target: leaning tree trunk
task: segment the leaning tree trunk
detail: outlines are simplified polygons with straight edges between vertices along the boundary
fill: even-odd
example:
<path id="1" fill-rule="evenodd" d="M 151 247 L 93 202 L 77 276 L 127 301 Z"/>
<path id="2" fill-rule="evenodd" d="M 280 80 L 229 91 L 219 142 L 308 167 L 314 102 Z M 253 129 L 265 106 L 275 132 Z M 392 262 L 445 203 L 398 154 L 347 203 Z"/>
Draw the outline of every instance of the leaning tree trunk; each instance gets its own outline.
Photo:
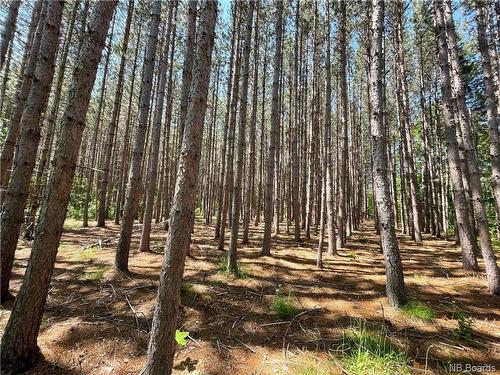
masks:
<path id="1" fill-rule="evenodd" d="M 383 113 L 384 109 L 382 79 L 384 72 L 384 55 L 382 47 L 382 41 L 384 33 L 384 0 L 373 0 L 372 27 L 372 42 L 371 49 L 372 53 L 370 83 L 370 90 L 371 116 L 370 120 L 373 150 L 373 167 L 374 189 L 380 232 L 381 244 L 383 251 L 386 268 L 386 291 L 390 306 L 399 307 L 406 303 L 406 296 L 403 271 L 393 219 L 388 173 L 387 148 L 387 138 L 383 123 Z"/>
<path id="2" fill-rule="evenodd" d="M 478 41 L 483 71 L 485 102 L 488 121 L 488 129 L 490 140 L 490 151 L 492 170 L 492 182 L 497 212 L 500 213 L 500 138 L 498 128 L 500 124 L 498 111 L 500 103 L 496 103 L 494 76 L 489 51 L 489 42 L 486 34 L 485 21 L 485 15 L 484 4 L 477 2 L 476 7 L 477 14 L 476 18 L 478 26 Z M 500 227 L 500 221 L 496 225 Z M 500 9 L 500 4 L 496 4 L 498 5 Z"/>
<path id="3" fill-rule="evenodd" d="M 122 47 L 121 52 L 122 56 L 120 62 L 111 118 L 104 147 L 101 166 L 101 173 L 98 185 L 98 200 L 97 227 L 104 227 L 107 215 L 106 206 L 106 195 L 108 188 L 111 158 L 114 140 L 120 114 L 123 91 L 123 84 L 125 68 L 126 56 L 128 47 L 131 23 L 134 9 L 134 0 L 129 0 Z"/>
<path id="4" fill-rule="evenodd" d="M 52 169 L 43 202 L 31 254 L 20 290 L 15 302 L 1 342 L 1 360 L 3 373 L 16 373 L 31 366 L 39 357 L 40 351 L 37 345 L 37 338 L 48 293 L 69 200 L 80 144 L 85 126 L 86 113 L 89 106 L 90 97 L 110 21 L 116 5 L 117 1 L 104 1 L 96 3 L 85 41 L 78 56 L 76 68 L 74 69 L 68 96 L 69 100 L 63 115 Z M 56 2 L 51 2 L 51 7 L 56 7 Z"/>
<path id="5" fill-rule="evenodd" d="M 436 1 L 435 6 L 435 30 L 438 43 L 439 78 L 443 100 L 443 105 L 445 121 L 445 131 L 449 171 L 452 185 L 453 195 L 453 200 L 456 220 L 462 251 L 462 260 L 464 268 L 473 270 L 477 268 L 477 261 L 474 252 L 474 242 L 472 224 L 469 219 L 469 212 L 467 206 L 467 201 L 463 184 L 461 165 L 458 148 L 458 144 L 455 125 L 453 107 L 451 88 L 451 80 L 449 71 L 448 52 L 448 47 L 443 16 L 443 7 L 441 1 Z"/>
<path id="6" fill-rule="evenodd" d="M 10 4 L 6 22 L 4 28 L 2 32 L 0 46 L 0 70 L 4 66 L 6 54 L 10 44 L 12 43 L 16 26 L 16 23 L 19 11 L 19 8 L 21 4 L 21 0 L 13 0 Z"/>
<path id="7" fill-rule="evenodd" d="M 238 273 L 237 260 L 237 247 L 241 202 L 242 186 L 243 164 L 244 153 L 246 146 L 246 142 L 245 138 L 247 117 L 248 88 L 249 74 L 249 66 L 253 17 L 255 1 L 251 0 L 247 3 L 246 27 L 242 59 L 243 60 L 242 73 L 243 80 L 242 83 L 240 103 L 240 114 L 238 132 L 238 151 L 236 163 L 236 177 L 234 182 L 234 186 L 232 210 L 230 244 L 228 255 L 228 270 L 236 274 Z"/>
<path id="8" fill-rule="evenodd" d="M 166 240 L 164 260 L 160 277 L 160 283 L 154 313 L 148 348 L 148 356 L 146 366 L 142 371 L 142 375 L 163 375 L 172 373 L 175 345 L 174 340 L 180 302 L 180 291 L 186 256 L 189 248 L 190 236 L 193 223 L 192 218 L 194 213 L 201 148 L 210 76 L 210 71 L 214 38 L 214 32 L 217 14 L 217 1 L 206 0 L 200 8 L 200 19 L 198 27 L 197 46 L 194 62 L 192 84 L 185 125 L 174 197 L 169 220 L 170 225 Z"/>
<path id="9" fill-rule="evenodd" d="M 479 237 L 479 243 L 485 266 L 489 287 L 490 294 L 500 294 L 500 273 L 492 247 L 486 210 L 483 197 L 481 182 L 481 176 L 476 156 L 475 147 L 473 142 L 474 136 L 470 123 L 467 107 L 465 101 L 465 92 L 459 64 L 458 47 L 457 45 L 450 0 L 444 0 L 444 18 L 446 29 L 449 40 L 449 49 L 451 57 L 451 73 L 457 89 L 457 103 L 460 127 L 462 132 L 462 139 L 469 173 L 473 207 L 477 225 L 477 230 Z"/>
<path id="10" fill-rule="evenodd" d="M 142 184 L 141 168 L 144 152 L 145 141 L 148 123 L 153 76 L 158 39 L 161 8 L 161 1 L 155 0 L 152 5 L 147 48 L 144 57 L 144 67 L 141 86 L 141 93 L 139 101 L 139 117 L 134 142 L 130 169 L 127 186 L 127 193 L 120 233 L 115 259 L 115 268 L 120 271 L 124 272 L 128 272 L 128 262 L 133 226 L 133 222 L 136 215 L 140 198 L 140 192 Z"/>
<path id="11" fill-rule="evenodd" d="M 0 207 L 3 203 L 4 193 L 7 189 L 9 183 L 10 173 L 16 142 L 19 135 L 21 119 L 31 87 L 37 63 L 39 50 L 47 7 L 47 2 L 42 2 L 40 14 L 35 13 L 30 27 L 35 28 L 36 30 L 31 46 L 27 43 L 25 48 L 29 49 L 29 56 L 22 77 L 22 82 L 16 94 L 16 104 L 12 113 L 8 131 L 2 150 L 0 158 Z"/>
<path id="12" fill-rule="evenodd" d="M 260 254 L 262 256 L 270 255 L 271 241 L 271 234 L 273 214 L 273 200 L 275 165 L 275 160 L 276 140 L 280 123 L 279 83 L 281 74 L 282 56 L 283 18 L 283 0 L 276 0 L 275 53 L 272 96 L 271 119 L 271 123 L 267 161 L 267 168 L 265 197 L 264 228 L 263 242 Z"/>
<path id="13" fill-rule="evenodd" d="M 2 209 L 0 232 L 1 264 L 0 297 L 2 302 L 10 297 L 8 291 L 13 261 L 27 200 L 29 195 L 31 179 L 36 160 L 41 130 L 41 117 L 47 106 L 55 67 L 55 63 L 64 3 L 63 1 L 54 1 L 49 3 L 46 16 L 43 22 L 44 26 L 40 44 L 40 51 L 34 73 L 34 77 L 24 111 L 20 123 L 21 134 L 17 143 L 12 175 L 8 187 L 4 204 Z"/>

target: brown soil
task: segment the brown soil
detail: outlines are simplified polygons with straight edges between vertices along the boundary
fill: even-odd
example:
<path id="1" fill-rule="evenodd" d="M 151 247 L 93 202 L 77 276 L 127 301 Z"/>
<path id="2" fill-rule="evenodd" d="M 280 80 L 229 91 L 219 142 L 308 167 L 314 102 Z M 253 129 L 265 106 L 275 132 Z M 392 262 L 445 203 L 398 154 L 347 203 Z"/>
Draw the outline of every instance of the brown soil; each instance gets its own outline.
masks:
<path id="1" fill-rule="evenodd" d="M 213 228 L 197 223 L 189 257 L 186 263 L 185 281 L 191 285 L 184 294 L 178 326 L 191 333 L 188 344 L 178 350 L 175 361 L 175 374 L 318 374 L 309 370 L 329 365 L 327 373 L 342 373 L 338 349 L 342 339 L 342 332 L 359 317 L 371 324 L 384 323 L 391 337 L 405 347 L 412 360 L 414 373 L 442 373 L 449 362 L 492 364 L 499 370 L 500 303 L 498 298 L 488 295 L 483 273 L 471 274 L 461 270 L 459 249 L 451 242 L 426 237 L 423 246 L 417 246 L 407 238 L 400 238 L 408 294 L 433 308 L 437 316 L 433 323 L 423 323 L 389 307 L 384 296 L 384 266 L 375 234 L 367 227 L 351 236 L 348 247 L 333 257 L 324 256 L 324 270 L 316 268 L 316 239 L 298 244 L 289 235 L 281 234 L 273 240 L 272 257 L 258 258 L 262 227 L 252 228 L 251 244 L 239 249 L 240 262 L 247 276 L 239 278 L 216 273 L 222 255 L 213 236 Z M 112 269 L 119 227 L 108 222 L 108 228 L 81 228 L 75 221 L 68 221 L 59 252 L 38 343 L 46 360 L 28 374 L 137 374 L 145 363 L 148 335 L 162 260 L 164 234 L 160 226 L 155 227 L 152 240 L 156 253 L 133 252 L 130 259 L 130 275 L 115 274 Z M 281 320 L 270 307 L 279 284 L 291 296 L 302 314 L 291 322 Z M 459 308 L 474 318 L 474 340 L 467 342 L 456 338 L 457 321 L 454 313 Z M 30 243 L 22 242 L 17 253 L 12 288 L 17 292 L 29 255 Z M 11 304 L 2 308 L 0 323 L 2 331 L 9 316 Z M 135 228 L 132 248 L 138 248 L 139 224 Z"/>

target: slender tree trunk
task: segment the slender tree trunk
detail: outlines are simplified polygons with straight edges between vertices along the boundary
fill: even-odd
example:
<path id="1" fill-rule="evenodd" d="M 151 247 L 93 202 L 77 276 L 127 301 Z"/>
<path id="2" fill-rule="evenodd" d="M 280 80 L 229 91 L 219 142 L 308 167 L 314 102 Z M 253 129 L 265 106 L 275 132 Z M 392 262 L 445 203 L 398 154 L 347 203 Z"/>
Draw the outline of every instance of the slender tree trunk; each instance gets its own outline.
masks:
<path id="1" fill-rule="evenodd" d="M 402 141 L 405 145 L 405 158 L 408 175 L 409 189 L 410 196 L 409 203 L 411 203 L 412 233 L 417 244 L 422 243 L 421 231 L 420 224 L 421 220 L 418 199 L 418 191 L 414 160 L 410 120 L 409 115 L 409 107 L 408 90 L 406 82 L 407 77 L 404 58 L 404 37 L 403 14 L 403 4 L 402 0 L 398 0 L 395 5 L 396 9 L 396 35 L 395 37 L 396 41 L 397 81 L 400 93 L 399 95 L 401 110 L 401 124 L 403 129 L 402 134 L 403 136 Z"/>
<path id="2" fill-rule="evenodd" d="M 271 241 L 271 234 L 273 214 L 273 201 L 275 162 L 276 139 L 278 134 L 278 129 L 280 126 L 279 83 L 281 73 L 282 53 L 283 19 L 283 0 L 276 0 L 275 53 L 273 80 L 272 105 L 271 112 L 271 124 L 269 144 L 267 164 L 266 187 L 265 193 L 264 232 L 262 248 L 260 254 L 262 256 L 270 255 Z"/>
<path id="3" fill-rule="evenodd" d="M 346 240 L 346 205 L 347 197 L 346 193 L 347 185 L 347 166 L 348 140 L 347 136 L 348 132 L 347 126 L 348 118 L 347 81 L 346 62 L 347 58 L 346 53 L 346 4 L 344 0 L 339 0 L 340 12 L 339 41 L 339 69 L 340 93 L 340 111 L 339 134 L 339 172 L 340 176 L 338 190 L 337 219 L 337 226 L 338 234 L 336 240 L 336 248 L 343 248 Z"/>
<path id="4" fill-rule="evenodd" d="M 383 123 L 383 113 L 384 105 L 383 98 L 382 77 L 384 73 L 384 56 L 382 48 L 382 41 L 384 33 L 384 0 L 373 0 L 372 21 L 372 43 L 371 48 L 372 56 L 371 63 L 370 90 L 371 116 L 370 120 L 373 149 L 373 167 L 374 189 L 380 232 L 381 244 L 383 251 L 386 267 L 386 291 L 390 306 L 399 307 L 406 303 L 406 295 L 402 265 L 395 231 L 394 227 L 389 186 L 389 179 L 387 173 L 387 141 Z"/>
<path id="5" fill-rule="evenodd" d="M 331 64 L 330 21 L 330 13 L 329 2 L 326 2 L 326 36 L 326 61 L 325 65 L 326 75 L 325 111 L 325 126 L 326 178 L 326 216 L 328 235 L 328 249 L 327 254 L 331 256 L 336 253 L 336 239 L 334 219 L 333 190 L 333 177 L 332 173 L 333 167 L 332 156 L 331 133 L 332 126 L 331 121 Z"/>
<path id="6" fill-rule="evenodd" d="M 451 89 L 451 81 L 449 72 L 448 49 L 443 13 L 443 4 L 440 0 L 436 1 L 435 18 L 435 29 L 438 45 L 439 78 L 442 92 L 445 123 L 447 153 L 448 157 L 449 172 L 451 179 L 456 220 L 462 251 L 462 260 L 464 268 L 471 270 L 477 269 L 477 262 L 474 253 L 474 242 L 472 226 L 469 220 L 469 215 L 462 177 L 456 132 L 454 118 Z"/>
<path id="7" fill-rule="evenodd" d="M 161 127 L 167 79 L 167 63 L 169 58 L 170 46 L 170 42 L 172 34 L 172 29 L 175 27 L 172 22 L 174 9 L 177 7 L 177 2 L 170 2 L 169 7 L 167 33 L 165 38 L 164 53 L 162 58 L 159 63 L 159 87 L 156 99 L 156 106 L 152 124 L 151 147 L 151 155 L 149 161 L 149 169 L 146 180 L 146 196 L 143 223 L 139 248 L 140 251 L 150 251 L 150 237 L 154 199 L 156 190 L 156 184 L 158 168 L 158 162 L 160 141 Z M 170 67 L 174 62 L 170 60 Z M 172 43 L 172 52 L 174 45 Z"/>
<path id="8" fill-rule="evenodd" d="M 17 149 L 13 165 L 13 171 L 8 187 L 4 204 L 2 208 L 0 240 L 1 256 L 1 266 L 0 297 L 2 302 L 10 297 L 8 289 L 15 252 L 30 188 L 31 177 L 35 166 L 38 147 L 40 139 L 42 116 L 47 107 L 54 70 L 64 4 L 64 1 L 53 1 L 47 5 L 47 14 L 42 22 L 43 28 L 40 45 L 40 51 L 34 73 L 34 77 L 23 114 L 20 123 L 21 132 L 17 145 Z"/>
<path id="9" fill-rule="evenodd" d="M 175 347 L 174 340 L 180 302 L 180 291 L 186 256 L 189 248 L 191 230 L 193 223 L 192 219 L 195 207 L 196 193 L 203 132 L 204 119 L 206 110 L 215 26 L 217 14 L 217 2 L 208 0 L 202 4 L 199 11 L 200 17 L 198 29 L 196 54 L 194 60 L 192 84 L 185 125 L 174 198 L 169 220 L 170 226 L 167 236 L 163 266 L 160 276 L 160 282 L 149 341 L 147 363 L 141 375 L 163 375 L 172 373 Z"/>
<path id="10" fill-rule="evenodd" d="M 161 1 L 155 0 L 151 6 L 151 17 L 149 27 L 148 43 L 146 49 L 144 57 L 144 69 L 141 86 L 141 94 L 139 100 L 139 117 L 134 140 L 130 169 L 127 186 L 127 193 L 117 250 L 115 260 L 115 268 L 120 271 L 124 272 L 128 272 L 128 263 L 131 239 L 134 219 L 136 216 L 139 203 L 142 177 L 141 170 L 149 114 L 155 58 L 158 42 L 158 36 L 161 8 Z"/>
<path id="11" fill-rule="evenodd" d="M 4 65 L 7 51 L 12 43 L 16 27 L 16 23 L 19 11 L 19 8 L 21 4 L 21 0 L 14 0 L 10 2 L 7 18 L 5 25 L 1 35 L 0 50 L 0 69 L 2 69 Z"/>
<path id="12" fill-rule="evenodd" d="M 42 203 L 40 218 L 37 228 L 31 254 L 20 290 L 15 302 L 1 342 L 1 352 L 2 372 L 14 373 L 30 367 L 40 357 L 40 351 L 37 345 L 37 338 L 48 293 L 68 204 L 81 140 L 91 93 L 110 21 L 117 1 L 104 1 L 96 3 L 84 43 L 77 59 L 77 66 L 74 70 L 69 91 L 69 100 L 62 119 L 61 130 L 55 153 L 53 166 L 48 183 L 47 192 Z M 48 8 L 62 6 L 62 2 L 51 2 Z"/>
<path id="13" fill-rule="evenodd" d="M 117 80 L 117 84 L 115 93 L 112 113 L 104 148 L 104 152 L 100 169 L 102 171 L 100 176 L 98 188 L 98 203 L 97 226 L 100 227 L 104 227 L 107 216 L 106 207 L 106 193 L 108 189 L 108 185 L 110 176 L 110 164 L 114 140 L 120 114 L 121 106 L 121 102 L 123 94 L 123 85 L 126 57 L 129 41 L 130 29 L 134 7 L 134 0 L 129 0 L 127 16 L 125 23 L 125 28 L 121 53 L 122 53 Z"/>
<path id="14" fill-rule="evenodd" d="M 488 122 L 488 130 L 490 141 L 490 151 L 492 170 L 492 177 L 493 195 L 495 198 L 496 209 L 500 214 L 500 147 L 499 124 L 499 109 L 495 94 L 494 75 L 490 58 L 489 49 L 489 44 L 486 32 L 485 21 L 485 4 L 481 2 L 476 2 L 476 18 L 478 26 L 478 41 L 481 58 L 483 72 L 485 100 Z M 497 221 L 497 226 L 500 227 L 500 222 Z M 497 3 L 496 5 L 500 8 L 500 3 Z"/>
<path id="15" fill-rule="evenodd" d="M 238 273 L 237 260 L 237 246 L 241 203 L 243 168 L 243 161 L 246 144 L 245 138 L 247 118 L 248 86 L 249 76 L 249 66 L 253 20 L 255 1 L 251 0 L 247 3 L 246 26 L 242 56 L 243 63 L 242 66 L 242 86 L 240 102 L 240 113 L 238 132 L 238 151 L 236 163 L 236 177 L 234 183 L 234 188 L 232 210 L 232 220 L 231 227 L 230 246 L 228 254 L 228 270 L 236 274 Z"/>
<path id="16" fill-rule="evenodd" d="M 119 173 L 118 188 L 115 205 L 115 216 L 114 220 L 115 224 L 119 224 L 122 213 L 122 203 L 125 190 L 125 174 L 127 171 L 127 160 L 129 153 L 129 142 L 130 124 L 132 120 L 132 101 L 134 97 L 134 91 L 136 79 L 135 75 L 137 67 L 137 61 L 139 53 L 139 48 L 141 37 L 141 28 L 139 26 L 134 55 L 134 60 L 132 68 L 130 89 L 128 103 L 127 115 L 123 142 L 123 146 L 121 152 Z"/>
<path id="17" fill-rule="evenodd" d="M 254 41 L 253 72 L 253 80 L 252 109 L 250 122 L 249 137 L 249 155 L 248 178 L 246 186 L 246 201 L 245 206 L 243 238 L 242 243 L 249 243 L 249 229 L 252 212 L 255 208 L 255 177 L 256 161 L 255 142 L 256 132 L 257 110 L 258 84 L 259 51 L 259 0 L 256 0 L 256 16 Z"/>
<path id="18" fill-rule="evenodd" d="M 17 139 L 19 135 L 21 119 L 31 87 L 38 59 L 38 51 L 39 51 L 47 6 L 47 2 L 42 2 L 40 13 L 35 13 L 33 17 L 31 27 L 35 30 L 32 45 L 26 44 L 27 57 L 26 58 L 26 66 L 22 74 L 22 82 L 16 94 L 16 104 L 11 116 L 9 129 L 2 149 L 0 160 L 0 206 L 3 205 L 4 198 L 9 182 L 13 157 Z"/>
<path id="19" fill-rule="evenodd" d="M 500 295 L 500 273 L 492 247 L 486 211 L 484 202 L 480 177 L 481 177 L 477 161 L 473 139 L 474 135 L 470 125 L 470 121 L 465 101 L 464 87 L 461 75 L 458 57 L 458 50 L 454 26 L 452 16 L 451 4 L 450 0 L 444 0 L 444 19 L 450 44 L 448 46 L 451 53 L 451 73 L 454 79 L 458 95 L 457 102 L 460 127 L 462 131 L 462 136 L 469 174 L 473 208 L 476 219 L 480 247 L 485 265 L 490 294 Z"/>

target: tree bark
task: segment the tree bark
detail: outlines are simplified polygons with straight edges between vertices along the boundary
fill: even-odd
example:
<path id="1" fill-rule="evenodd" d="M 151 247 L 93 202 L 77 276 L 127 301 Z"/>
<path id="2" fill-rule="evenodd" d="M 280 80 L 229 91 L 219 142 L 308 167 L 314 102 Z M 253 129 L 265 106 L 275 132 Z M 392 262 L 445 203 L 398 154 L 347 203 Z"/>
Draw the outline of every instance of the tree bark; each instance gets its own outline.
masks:
<path id="1" fill-rule="evenodd" d="M 372 57 L 371 62 L 370 91 L 371 115 L 370 119 L 373 150 L 373 167 L 374 189 L 380 232 L 381 245 L 383 250 L 386 272 L 386 291 L 390 306 L 399 307 L 406 303 L 406 296 L 403 271 L 393 220 L 387 168 L 387 140 L 383 122 L 384 107 L 383 96 L 382 79 L 384 72 L 384 56 L 382 46 L 382 41 L 384 33 L 384 0 L 373 0 L 372 21 L 372 42 L 371 49 Z"/>
<path id="2" fill-rule="evenodd" d="M 40 218 L 36 231 L 34 243 L 24 278 L 2 338 L 1 351 L 2 372 L 7 374 L 18 372 L 31 366 L 40 357 L 40 351 L 37 345 L 37 338 L 49 288 L 68 204 L 81 140 L 91 93 L 110 21 L 116 5 L 117 1 L 104 1 L 96 3 L 89 27 L 86 32 L 87 36 L 78 57 L 76 69 L 74 69 L 68 96 L 70 98 L 61 121 L 61 131 L 55 152 L 53 166 L 48 183 L 47 192 L 42 203 Z M 51 2 L 49 7 L 57 7 L 56 2 Z"/>
<path id="3" fill-rule="evenodd" d="M 110 169 L 110 164 L 114 140 L 120 114 L 121 106 L 121 102 L 123 94 L 123 84 L 125 68 L 126 56 L 129 42 L 130 30 L 134 7 L 134 0 L 129 0 L 126 20 L 121 52 L 122 54 L 118 74 L 116 87 L 111 118 L 109 125 L 102 158 L 102 162 L 100 167 L 101 173 L 98 186 L 98 202 L 97 227 L 104 227 L 107 216 L 106 205 L 106 195 L 108 188 Z"/>
<path id="4" fill-rule="evenodd" d="M 491 239 L 480 179 L 481 177 L 476 156 L 475 148 L 473 140 L 474 136 L 470 123 L 467 107 L 465 101 L 464 87 L 459 64 L 455 30 L 452 15 L 451 4 L 450 0 L 444 0 L 444 18 L 447 34 L 450 42 L 448 46 L 451 54 L 451 73 L 454 80 L 457 91 L 457 103 L 460 127 L 461 129 L 465 155 L 469 172 L 472 203 L 476 220 L 479 239 L 479 244 L 485 265 L 490 294 L 500 295 L 500 273 L 492 247 Z"/>
<path id="5" fill-rule="evenodd" d="M 496 209 L 500 214 L 500 147 L 499 124 L 499 109 L 495 94 L 494 73 L 492 67 L 489 51 L 489 44 L 486 32 L 485 21 L 485 11 L 483 2 L 476 1 L 476 18 L 478 26 L 478 42 L 481 55 L 481 60 L 483 72 L 484 88 L 485 102 L 487 115 L 488 129 L 490 144 L 490 153 L 492 169 L 492 178 L 493 194 L 495 198 Z M 500 10 L 500 3 L 495 4 L 497 5 Z M 500 222 L 496 225 L 500 227 Z"/>
<path id="6" fill-rule="evenodd" d="M 445 129 L 449 171 L 451 179 L 456 220 L 459 234 L 462 251 L 462 261 L 464 268 L 472 270 L 477 269 L 477 263 L 474 251 L 474 242 L 472 226 L 469 219 L 469 215 L 463 183 L 460 158 L 459 158 L 457 137 L 455 127 L 451 89 L 451 80 L 449 71 L 448 52 L 448 44 L 445 32 L 446 30 L 444 22 L 443 7 L 441 0 L 437 0 L 435 4 L 435 30 L 438 44 L 439 77 L 443 101 L 443 105 L 445 121 Z"/>
<path id="7" fill-rule="evenodd" d="M 167 31 L 165 39 L 164 53 L 159 63 L 159 67 L 158 71 L 159 77 L 159 87 L 156 99 L 156 105 L 152 123 L 151 146 L 151 153 L 149 161 L 149 168 L 146 180 L 146 193 L 144 215 L 139 250 L 145 252 L 150 251 L 150 234 L 151 230 L 153 206 L 156 189 L 156 182 L 158 173 L 158 163 L 160 140 L 162 118 L 164 106 L 165 93 L 167 80 L 167 68 L 171 43 L 172 30 L 174 26 L 172 21 L 174 10 L 177 6 L 177 2 L 169 2 L 168 21 Z M 173 63 L 172 60 L 169 62 L 171 67 Z"/>
<path id="8" fill-rule="evenodd" d="M 147 363 L 141 375 L 163 375 L 172 373 L 175 344 L 174 338 L 177 325 L 178 312 L 180 303 L 180 291 L 186 256 L 189 246 L 191 230 L 193 223 L 192 218 L 194 213 L 203 130 L 207 101 L 215 26 L 217 14 L 217 1 L 206 0 L 199 9 L 200 19 L 198 27 L 197 44 L 193 68 L 193 76 L 180 157 L 174 198 L 169 220 L 170 225 L 165 246 L 165 254 L 160 278 L 160 282 L 149 341 Z"/>
<path id="9" fill-rule="evenodd" d="M 346 53 L 346 4 L 344 0 L 339 0 L 340 12 L 339 41 L 339 69 L 340 93 L 340 107 L 339 136 L 339 178 L 338 194 L 337 213 L 337 228 L 338 234 L 336 238 L 336 248 L 342 248 L 345 246 L 346 236 L 346 202 L 348 198 L 346 193 L 347 185 L 347 175 L 348 131 L 347 126 L 348 118 L 347 81 L 346 62 L 347 58 Z"/>
<path id="10" fill-rule="evenodd" d="M 6 22 L 3 30 L 1 35 L 0 50 L 0 70 L 4 66 L 6 54 L 13 39 L 16 27 L 16 23 L 19 11 L 19 8 L 21 4 L 21 0 L 15 0 L 10 2 L 9 9 Z"/>
<path id="11" fill-rule="evenodd" d="M 26 59 L 27 63 L 22 75 L 22 82 L 16 94 L 16 105 L 13 111 L 8 132 L 2 150 L 0 160 L 0 206 L 3 205 L 4 198 L 9 182 L 13 157 L 17 139 L 19 135 L 21 118 L 23 113 L 33 80 L 38 59 L 38 53 L 40 46 L 46 11 L 47 11 L 47 3 L 41 1 L 41 9 L 39 13 L 35 13 L 30 27 L 36 30 L 31 47 L 27 42 L 25 50 L 29 51 L 29 55 Z"/>
<path id="12" fill-rule="evenodd" d="M 144 69 L 141 86 L 141 92 L 139 100 L 139 117 L 135 135 L 130 168 L 127 186 L 127 193 L 117 250 L 115 258 L 115 268 L 120 271 L 124 272 L 128 272 L 128 263 L 131 239 L 134 219 L 137 213 L 140 198 L 141 182 L 142 178 L 141 171 L 149 114 L 155 58 L 157 49 L 161 7 L 161 1 L 155 0 L 152 4 L 149 28 L 148 42 L 144 57 Z"/>
<path id="13" fill-rule="evenodd" d="M 232 216 L 230 243 L 228 255 L 228 270 L 236 274 L 238 273 L 237 260 L 237 247 L 242 189 L 243 161 L 246 144 L 245 138 L 247 118 L 248 86 L 249 76 L 249 66 L 253 20 L 253 16 L 255 1 L 251 0 L 247 3 L 246 26 L 242 56 L 243 63 L 242 66 L 242 83 L 240 103 L 240 113 L 238 132 L 238 151 L 236 163 L 236 177 L 234 182 L 234 186 L 232 210 Z"/>
<path id="14" fill-rule="evenodd" d="M 265 194 L 264 229 L 263 242 L 260 254 L 262 256 L 270 255 L 271 243 L 271 234 L 273 214 L 273 200 L 275 165 L 275 160 L 276 140 L 280 123 L 279 84 L 281 72 L 282 60 L 283 15 L 283 0 L 275 0 L 276 9 L 275 40 L 275 55 L 273 79 L 272 104 L 271 113 L 271 123 L 267 163 L 266 187 Z"/>
<path id="15" fill-rule="evenodd" d="M 48 4 L 46 17 L 43 21 L 43 30 L 40 43 L 40 49 L 30 91 L 20 123 L 21 132 L 14 161 L 12 176 L 9 183 L 4 204 L 2 208 L 0 241 L 1 255 L 1 266 L 0 297 L 2 301 L 9 298 L 8 289 L 15 252 L 30 188 L 31 179 L 36 160 L 41 131 L 41 117 L 47 106 L 53 77 L 64 3 L 63 1 L 55 1 Z"/>

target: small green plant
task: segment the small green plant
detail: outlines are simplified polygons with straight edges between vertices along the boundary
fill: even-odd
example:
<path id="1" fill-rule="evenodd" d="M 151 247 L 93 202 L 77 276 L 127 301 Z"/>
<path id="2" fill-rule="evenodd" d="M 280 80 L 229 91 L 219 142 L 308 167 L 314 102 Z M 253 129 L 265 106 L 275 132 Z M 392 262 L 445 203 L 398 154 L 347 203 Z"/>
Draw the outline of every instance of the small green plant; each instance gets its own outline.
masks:
<path id="1" fill-rule="evenodd" d="M 247 277 L 248 273 L 247 269 L 244 265 L 240 264 L 238 264 L 236 272 L 231 272 L 228 267 L 228 264 L 227 255 L 223 255 L 219 260 L 217 266 L 217 274 L 222 275 L 232 274 L 238 278 L 243 279 Z"/>
<path id="2" fill-rule="evenodd" d="M 273 310 L 276 312 L 281 319 L 289 319 L 294 317 L 297 313 L 297 309 L 293 302 L 291 293 L 287 296 L 284 295 L 283 290 L 281 285 L 279 285 L 276 290 L 276 294 L 272 306 Z"/>
<path id="3" fill-rule="evenodd" d="M 351 251 L 347 253 L 347 257 L 352 258 L 350 259 L 356 260 L 357 258 L 357 254 Z"/>
<path id="4" fill-rule="evenodd" d="M 183 282 L 182 286 L 181 287 L 181 294 L 193 300 L 196 299 L 196 298 L 198 294 L 197 292 L 191 283 L 187 282 Z"/>
<path id="5" fill-rule="evenodd" d="M 94 282 L 99 283 L 103 281 L 105 276 L 106 271 L 109 269 L 109 266 L 104 264 L 97 264 L 92 271 L 87 272 L 85 275 L 85 281 L 90 282 Z"/>
<path id="6" fill-rule="evenodd" d="M 96 256 L 97 252 L 97 248 L 92 246 L 85 249 L 83 249 L 79 252 L 77 253 L 76 257 L 80 260 L 84 261 L 88 261 L 92 259 Z"/>
<path id="7" fill-rule="evenodd" d="M 347 373 L 364 375 L 373 374 L 384 374 L 388 375 L 397 374 L 410 374 L 410 369 L 409 360 L 405 352 L 400 348 L 392 344 L 389 339 L 387 329 L 383 326 L 373 329 L 368 328 L 365 321 L 361 320 L 343 332 L 342 343 L 340 348 L 343 354 L 341 361 Z"/>
<path id="8" fill-rule="evenodd" d="M 425 322 L 432 322 L 435 318 L 435 312 L 431 308 L 424 304 L 416 300 L 411 300 L 401 308 L 404 313 L 412 318 Z"/>
<path id="9" fill-rule="evenodd" d="M 225 286 L 227 284 L 223 281 L 219 280 L 214 280 L 210 281 L 210 282 L 212 286 L 221 287 Z"/>
<path id="10" fill-rule="evenodd" d="M 180 346 L 184 346 L 187 344 L 187 340 L 185 339 L 189 336 L 189 332 L 178 330 L 176 330 L 175 337 L 175 339 L 178 345 Z"/>
<path id="11" fill-rule="evenodd" d="M 363 243 L 367 243 L 369 242 L 368 238 L 364 237 L 366 236 L 360 235 L 358 238 L 358 242 Z"/>
<path id="12" fill-rule="evenodd" d="M 455 317 L 458 323 L 457 327 L 454 331 L 454 336 L 459 339 L 464 340 L 468 342 L 474 342 L 474 323 L 473 318 L 468 315 L 464 311 L 460 311 L 456 313 Z"/>

